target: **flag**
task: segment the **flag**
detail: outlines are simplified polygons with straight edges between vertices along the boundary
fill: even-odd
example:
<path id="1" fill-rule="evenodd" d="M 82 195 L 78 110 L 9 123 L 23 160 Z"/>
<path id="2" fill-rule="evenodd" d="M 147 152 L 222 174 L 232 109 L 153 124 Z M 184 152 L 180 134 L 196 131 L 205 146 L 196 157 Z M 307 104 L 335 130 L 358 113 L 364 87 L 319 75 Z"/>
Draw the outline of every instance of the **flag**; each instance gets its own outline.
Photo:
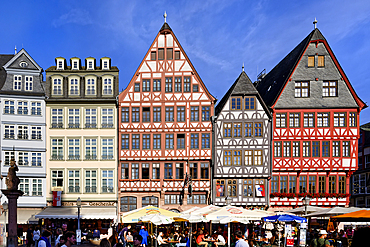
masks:
<path id="1" fill-rule="evenodd" d="M 61 206 L 61 192 L 63 191 L 53 191 L 53 206 L 61 207 L 59 206 Z"/>
<path id="2" fill-rule="evenodd" d="M 265 192 L 264 185 L 255 185 L 256 196 L 259 197 L 265 197 Z"/>
<path id="3" fill-rule="evenodd" d="M 216 196 L 219 197 L 223 197 L 224 195 L 224 186 L 222 185 L 216 185 Z"/>

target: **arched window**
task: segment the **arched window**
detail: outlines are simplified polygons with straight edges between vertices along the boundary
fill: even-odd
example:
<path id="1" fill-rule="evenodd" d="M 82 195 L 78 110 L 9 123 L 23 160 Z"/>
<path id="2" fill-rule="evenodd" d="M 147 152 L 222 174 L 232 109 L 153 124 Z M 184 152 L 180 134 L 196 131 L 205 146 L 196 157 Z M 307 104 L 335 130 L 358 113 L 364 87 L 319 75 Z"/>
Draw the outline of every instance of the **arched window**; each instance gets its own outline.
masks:
<path id="1" fill-rule="evenodd" d="M 136 197 L 132 197 L 128 196 L 130 197 L 121 197 L 121 204 L 120 208 L 121 212 L 126 212 L 137 209 L 137 199 Z"/>

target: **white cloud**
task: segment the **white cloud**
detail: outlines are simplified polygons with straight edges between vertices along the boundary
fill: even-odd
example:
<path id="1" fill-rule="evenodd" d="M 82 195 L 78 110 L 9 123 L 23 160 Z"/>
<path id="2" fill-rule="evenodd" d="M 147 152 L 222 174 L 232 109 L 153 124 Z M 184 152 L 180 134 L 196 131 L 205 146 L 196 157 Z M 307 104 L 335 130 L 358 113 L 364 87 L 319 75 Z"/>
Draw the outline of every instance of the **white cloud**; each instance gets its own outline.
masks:
<path id="1" fill-rule="evenodd" d="M 84 25 L 88 25 L 93 23 L 93 22 L 88 11 L 81 9 L 72 9 L 67 13 L 62 15 L 57 19 L 53 20 L 52 24 L 53 24 L 54 27 L 59 27 L 63 25 L 73 23 L 73 24 Z"/>

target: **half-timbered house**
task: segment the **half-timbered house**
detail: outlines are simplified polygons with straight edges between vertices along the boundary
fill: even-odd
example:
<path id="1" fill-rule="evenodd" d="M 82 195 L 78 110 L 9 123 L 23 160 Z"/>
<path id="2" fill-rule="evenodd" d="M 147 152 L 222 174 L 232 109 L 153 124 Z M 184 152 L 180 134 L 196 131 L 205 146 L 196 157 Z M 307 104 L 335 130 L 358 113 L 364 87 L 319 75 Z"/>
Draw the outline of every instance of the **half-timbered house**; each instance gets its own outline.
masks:
<path id="1" fill-rule="evenodd" d="M 367 105 L 358 97 L 328 43 L 314 23 L 316 28 L 266 75 L 257 84 L 257 88 L 267 105 L 271 108 L 273 116 L 273 143 L 274 149 L 273 160 L 273 170 L 270 183 L 271 187 L 271 206 L 283 206 L 292 207 L 302 204 L 302 197 L 307 193 L 312 199 L 310 205 L 329 206 L 344 206 L 349 204 L 349 180 L 351 175 L 357 168 L 359 129 L 358 125 L 360 111 Z"/>
<path id="2" fill-rule="evenodd" d="M 213 200 L 216 205 L 225 205 L 226 198 L 230 199 L 231 204 L 252 207 L 257 207 L 267 206 L 268 202 L 268 178 L 270 175 L 270 166 L 271 116 L 269 111 L 255 87 L 245 72 L 243 71 L 216 107 L 216 118 L 214 122 L 215 144 L 215 148 L 213 186 Z"/>
<path id="3" fill-rule="evenodd" d="M 165 21 L 126 89 L 119 96 L 120 126 L 119 131 L 120 145 L 119 194 L 120 212 L 125 212 L 142 206 L 154 205 L 168 209 L 181 211 L 188 208 L 194 204 L 206 205 L 210 195 L 210 177 L 209 173 L 211 156 L 212 132 L 212 125 L 210 119 L 214 110 L 215 99 L 208 91 L 173 32 Z M 191 198 L 185 190 L 185 198 L 180 208 L 179 199 L 186 174 L 191 175 L 193 192 Z"/>

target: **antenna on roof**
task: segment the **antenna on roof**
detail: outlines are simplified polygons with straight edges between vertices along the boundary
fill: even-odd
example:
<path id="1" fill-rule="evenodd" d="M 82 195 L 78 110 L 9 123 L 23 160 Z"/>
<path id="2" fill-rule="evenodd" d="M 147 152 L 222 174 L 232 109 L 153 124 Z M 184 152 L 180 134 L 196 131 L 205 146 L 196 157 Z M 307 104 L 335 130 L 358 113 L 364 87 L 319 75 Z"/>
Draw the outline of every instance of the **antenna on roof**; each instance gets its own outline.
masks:
<path id="1" fill-rule="evenodd" d="M 244 73 L 244 63 L 243 61 L 242 70 Z"/>
<path id="2" fill-rule="evenodd" d="M 163 16 L 164 17 L 164 21 L 166 24 L 166 19 L 167 17 L 166 10 Z"/>
<path id="3" fill-rule="evenodd" d="M 315 19 L 313 23 L 314 25 L 314 29 L 318 28 L 316 27 L 317 21 L 315 16 Z"/>
<path id="4" fill-rule="evenodd" d="M 15 45 L 15 53 L 13 54 L 17 54 L 17 49 Z"/>

